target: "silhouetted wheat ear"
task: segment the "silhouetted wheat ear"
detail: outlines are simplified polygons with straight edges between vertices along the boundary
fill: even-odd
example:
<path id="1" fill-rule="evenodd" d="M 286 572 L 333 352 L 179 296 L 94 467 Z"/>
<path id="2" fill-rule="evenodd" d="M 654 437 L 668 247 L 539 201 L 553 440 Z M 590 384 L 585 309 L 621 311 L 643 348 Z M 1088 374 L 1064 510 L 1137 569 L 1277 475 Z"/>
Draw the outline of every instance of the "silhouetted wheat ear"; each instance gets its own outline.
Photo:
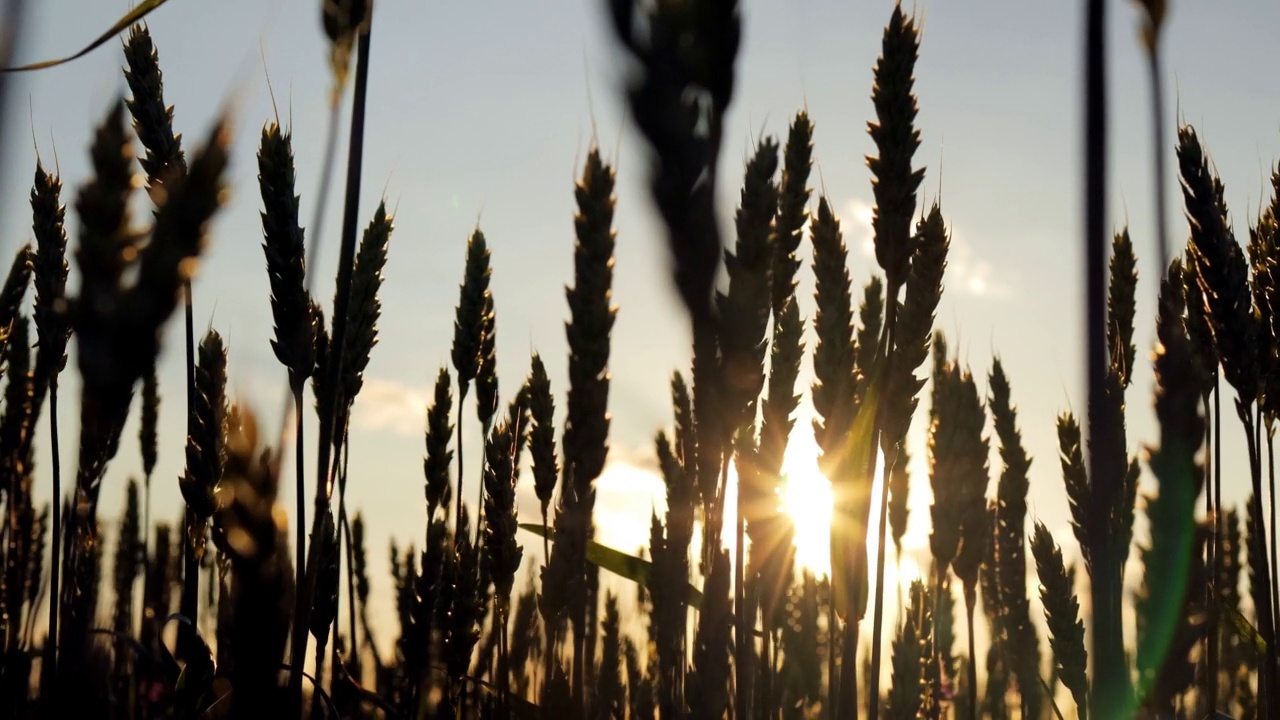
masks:
<path id="1" fill-rule="evenodd" d="M 1069 412 L 1065 412 L 1057 418 L 1057 430 L 1060 460 L 1064 483 L 1072 518 L 1072 529 L 1079 543 L 1086 567 L 1091 569 L 1093 544 L 1089 540 L 1089 530 L 1091 523 L 1088 517 L 1089 499 L 1089 482 L 1084 461 L 1080 427 L 1074 416 Z"/>
<path id="2" fill-rule="evenodd" d="M 855 373 L 857 377 L 856 396 L 859 405 L 873 382 L 874 369 L 880 352 L 880 338 L 884 328 L 886 310 L 884 281 L 877 275 L 873 275 L 864 287 L 861 301 L 858 307 L 859 324 L 856 331 L 854 354 L 855 360 Z"/>
<path id="3" fill-rule="evenodd" d="M 932 626 L 932 599 L 925 585 L 919 579 L 912 583 L 909 592 L 909 605 L 893 641 L 891 682 L 888 700 L 887 715 L 892 720 L 912 720 L 918 716 L 928 692 L 924 672 L 926 666 L 933 664 L 929 646 L 929 637 Z"/>
<path id="4" fill-rule="evenodd" d="M 1190 240 L 1188 242 L 1185 259 L 1180 262 L 1184 292 L 1185 310 L 1184 322 L 1192 349 L 1198 360 L 1202 373 L 1200 387 L 1203 396 L 1213 391 L 1218 376 L 1219 360 L 1213 341 L 1203 293 L 1197 277 L 1196 263 L 1191 255 Z"/>
<path id="5" fill-rule="evenodd" d="M 762 470 L 775 479 L 781 469 L 789 437 L 794 424 L 794 414 L 801 398 L 796 391 L 796 384 L 805 350 L 803 340 L 804 322 L 799 313 L 796 298 L 792 295 L 786 299 L 775 320 L 769 367 L 768 390 L 762 405 L 760 451 Z"/>
<path id="6" fill-rule="evenodd" d="M 291 133 L 272 122 L 263 127 L 258 156 L 258 179 L 263 208 L 261 215 L 264 242 L 263 246 L 270 285 L 275 337 L 270 342 L 277 359 L 289 370 L 291 387 L 298 391 L 315 369 L 314 327 L 305 286 L 305 259 L 304 232 L 299 223 L 299 198 L 295 189 L 295 175 Z"/>
<path id="7" fill-rule="evenodd" d="M 136 248 L 137 241 L 129 227 L 128 201 L 133 185 L 131 144 L 124 128 L 122 103 L 116 102 L 97 130 L 90 150 L 95 177 L 79 191 L 76 207 L 81 223 L 76 259 L 81 275 L 81 293 L 71 306 L 71 318 L 78 337 L 79 368 L 82 376 L 82 393 L 79 490 L 95 500 L 100 473 L 112 452 L 112 436 L 117 436 L 126 416 L 134 378 L 128 361 L 144 354 L 149 362 L 156 352 L 137 347 L 133 336 L 121 333 L 120 282 L 126 263 L 125 256 Z"/>
<path id="8" fill-rule="evenodd" d="M 368 28 L 371 21 L 372 0 L 324 0 L 321 4 L 323 29 L 329 39 L 330 67 L 336 79 L 334 90 L 334 101 L 344 86 L 350 61 L 351 51 L 357 37 Z"/>
<path id="9" fill-rule="evenodd" d="M 59 307 L 65 298 L 67 277 L 69 269 L 66 257 L 67 239 L 64 222 L 65 208 L 60 199 L 62 184 L 57 175 L 47 173 L 38 160 L 30 199 L 33 215 L 33 233 L 36 241 L 35 250 L 31 257 L 35 288 L 34 316 L 38 338 L 36 370 L 38 383 L 48 383 L 54 374 L 61 372 L 66 363 L 66 347 L 70 332 L 70 326 L 65 310 Z"/>
<path id="10" fill-rule="evenodd" d="M 772 137 L 766 137 L 759 144 L 747 165 L 735 221 L 737 238 L 733 252 L 726 251 L 724 258 L 729 284 L 727 295 L 719 296 L 722 379 L 731 416 L 731 431 L 755 421 L 756 401 L 763 386 L 766 343 L 771 302 L 772 267 L 776 253 L 771 245 L 774 219 L 778 203 L 778 189 L 775 179 L 778 163 L 778 145 Z"/>
<path id="11" fill-rule="evenodd" d="M 452 605 L 445 644 L 445 659 L 450 678 L 456 683 L 469 671 L 472 652 L 479 637 L 478 623 L 483 614 L 485 602 L 482 581 L 483 550 L 471 543 L 469 531 L 465 526 L 459 530 L 458 540 L 454 549 L 454 581 Z"/>
<path id="12" fill-rule="evenodd" d="M 569 384 L 566 421 L 563 442 L 565 477 L 573 483 L 577 501 L 584 503 L 589 512 L 594 503 L 594 483 L 603 468 L 608 449 L 607 440 L 610 423 L 608 411 L 610 337 L 618 309 L 612 305 L 612 291 L 615 233 L 612 227 L 615 202 L 614 191 L 615 177 L 613 169 L 603 161 L 596 149 L 588 157 L 575 190 L 577 209 L 575 216 L 574 285 L 565 291 L 571 319 L 566 327 L 569 355 Z"/>
<path id="13" fill-rule="evenodd" d="M 230 558 L 235 621 L 230 636 L 232 663 L 231 680 L 238 689 L 232 710 L 233 714 L 267 711 L 284 714 L 287 703 L 278 676 L 289 631 L 289 613 L 294 603 L 293 571 L 289 562 L 288 533 L 283 509 L 277 506 L 279 459 L 275 452 L 259 449 L 257 423 L 252 413 L 242 412 L 239 428 L 228 437 L 224 481 L 218 485 L 212 537 L 218 548 Z"/>
<path id="14" fill-rule="evenodd" d="M 1194 556 L 1200 555 L 1196 534 L 1195 504 L 1203 486 L 1203 474 L 1194 460 L 1204 437 L 1204 422 L 1201 416 L 1195 361 L 1182 321 L 1183 305 L 1182 290 L 1170 276 L 1162 280 L 1157 325 L 1158 341 L 1154 362 L 1156 379 L 1155 406 L 1160 428 L 1160 446 L 1149 449 L 1149 464 L 1159 484 L 1157 494 L 1146 504 L 1150 526 L 1150 543 L 1141 551 L 1145 568 L 1144 585 L 1149 591 L 1139 595 L 1136 606 L 1144 632 L 1139 635 L 1137 661 L 1141 694 L 1149 704 L 1170 702 L 1173 698 L 1163 697 L 1161 677 L 1177 658 L 1170 655 L 1187 601 L 1204 605 L 1200 585 L 1192 586 Z"/>
<path id="15" fill-rule="evenodd" d="M 124 75 L 133 97 L 125 102 L 133 119 L 133 127 L 146 152 L 139 160 L 146 177 L 146 189 L 156 207 L 166 204 L 169 186 L 187 172 L 187 167 L 181 144 L 182 136 L 173 131 L 173 107 L 165 105 L 162 73 L 159 66 L 158 55 L 146 24 L 135 24 L 131 28 L 123 50 L 127 64 Z"/>
<path id="16" fill-rule="evenodd" d="M 31 277 L 31 248 L 29 244 L 21 247 L 15 256 L 3 284 L 0 288 L 0 361 L 3 358 L 14 323 L 20 311 Z"/>
<path id="17" fill-rule="evenodd" d="M 319 529 L 319 537 L 313 532 L 309 543 L 318 543 L 320 563 L 312 609 L 309 622 L 309 631 L 317 643 L 317 658 L 323 658 L 323 648 L 327 645 L 329 633 L 338 610 L 340 551 L 336 535 L 336 528 L 332 513 L 325 513 Z"/>
<path id="18" fill-rule="evenodd" d="M 942 283 L 950 241 L 939 208 L 936 202 L 928 215 L 918 223 L 912 264 L 906 280 L 906 296 L 897 313 L 893 351 L 898 359 L 888 369 L 888 381 L 882 423 L 881 447 L 895 460 L 891 465 L 888 481 L 889 491 L 887 514 L 896 550 L 901 554 L 901 539 L 905 533 L 908 517 L 907 498 L 909 491 L 909 474 L 905 468 L 909 458 L 905 440 L 925 379 L 916 378 L 914 374 L 923 364 L 928 352 L 936 308 L 942 294 Z M 860 347 L 861 354 L 867 352 L 865 347 Z M 869 338 L 877 343 L 879 338 Z"/>
<path id="19" fill-rule="evenodd" d="M 795 277 L 801 263 L 796 254 L 803 237 L 803 228 L 809 217 L 807 206 L 811 192 L 808 185 L 812 164 L 813 145 L 812 140 L 813 126 L 806 111 L 801 110 L 795 116 L 790 126 L 783 156 L 783 168 L 779 188 L 778 207 L 774 225 L 772 299 L 772 310 L 776 317 L 783 312 L 787 298 L 793 296 L 795 291 Z"/>
<path id="20" fill-rule="evenodd" d="M 114 584 L 115 606 L 113 629 L 124 636 L 131 636 L 133 632 L 132 611 L 133 588 L 139 572 L 142 568 L 143 543 L 137 481 L 132 479 L 127 483 L 125 509 L 116 543 L 116 550 L 114 558 Z"/>
<path id="21" fill-rule="evenodd" d="M 226 383 L 226 370 L 227 356 L 221 336 L 211 329 L 199 345 L 196 373 L 196 401 L 186 447 L 186 469 L 179 484 L 184 500 L 197 518 L 203 521 L 211 517 L 215 509 L 215 491 L 222 478 L 226 459 L 225 419 L 227 414 Z"/>
<path id="22" fill-rule="evenodd" d="M 437 507 L 448 511 L 450 504 L 450 468 L 454 452 L 448 448 L 454 428 L 450 423 L 450 414 L 452 410 L 451 380 L 447 368 L 440 368 L 434 388 L 433 399 L 427 411 L 427 427 L 425 435 L 426 454 L 424 460 L 425 493 L 428 505 L 428 520 L 434 519 Z"/>
<path id="23" fill-rule="evenodd" d="M 1262 384 L 1260 400 L 1264 411 L 1273 415 L 1280 400 L 1280 379 L 1274 371 L 1276 367 L 1280 320 L 1275 314 L 1280 308 L 1280 298 L 1277 294 L 1280 280 L 1280 227 L 1277 223 L 1275 210 L 1280 208 L 1280 196 L 1273 195 L 1271 205 L 1263 209 L 1257 221 L 1250 229 L 1248 252 L 1251 275 L 1251 291 L 1253 306 L 1258 317 L 1258 360 Z M 1273 182 L 1280 183 L 1280 176 L 1273 172 Z"/>
<path id="24" fill-rule="evenodd" d="M 1178 132 L 1178 155 L 1186 213 L 1191 226 L 1190 255 L 1195 267 L 1195 276 L 1201 292 L 1213 342 L 1228 381 L 1247 403 L 1257 397 L 1259 380 L 1256 355 L 1258 326 L 1252 311 L 1248 280 L 1248 265 L 1229 225 L 1221 185 L 1212 172 L 1194 129 L 1183 125 Z"/>
<path id="25" fill-rule="evenodd" d="M 815 440 L 822 450 L 828 479 L 835 481 L 830 464 L 841 448 L 841 444 L 852 422 L 852 408 L 856 378 L 852 310 L 851 281 L 847 267 L 847 250 L 840 232 L 839 222 L 829 208 L 826 198 L 822 196 L 811 229 L 816 306 L 814 320 L 815 342 L 813 363 L 815 380 L 812 390 L 813 404 L 818 417 L 814 421 Z"/>
<path id="26" fill-rule="evenodd" d="M 466 263 L 463 282 L 460 287 L 460 295 L 457 307 L 451 355 L 459 386 L 460 402 L 465 400 L 470 383 L 476 376 L 478 369 L 485 297 L 487 293 L 491 272 L 489 264 L 490 257 L 484 234 L 477 227 L 468 240 Z"/>
<path id="27" fill-rule="evenodd" d="M 766 627 L 770 627 L 792 579 L 792 552 L 794 528 L 789 518 L 779 511 L 777 494 L 782 466 L 789 436 L 794 425 L 794 415 L 800 399 L 795 386 L 804 352 L 802 340 L 804 325 L 792 294 L 786 300 L 774 326 L 767 395 L 762 404 L 761 439 L 757 455 L 758 473 L 763 485 L 757 490 L 757 507 L 749 508 L 747 532 L 751 540 L 751 568 L 761 577 L 760 606 Z"/>
<path id="28" fill-rule="evenodd" d="M 520 429 L 502 421 L 488 437 L 485 448 L 486 458 L 484 477 L 484 516 L 485 524 L 483 550 L 493 584 L 498 616 L 504 623 L 507 616 L 514 579 L 523 555 L 523 550 L 516 540 L 518 517 L 515 501 L 515 458 L 516 434 Z"/>
<path id="29" fill-rule="evenodd" d="M 171 184 L 166 203 L 157 210 L 151 242 L 141 254 L 137 284 L 126 297 L 126 307 L 134 313 L 133 317 L 147 331 L 143 349 L 152 350 L 158 345 L 158 328 L 174 310 L 180 285 L 194 276 L 197 259 L 205 245 L 207 224 L 224 200 L 224 174 L 227 168 L 230 133 L 225 117 L 216 123 L 204 145 L 199 150 L 186 175 Z M 131 377 L 137 379 L 146 368 L 130 362 Z M 153 350 L 147 357 L 156 355 Z"/>
<path id="30" fill-rule="evenodd" d="M 713 322 L 712 298 L 722 242 L 714 212 L 717 159 L 721 143 L 723 118 L 732 97 L 735 81 L 734 65 L 741 38 L 741 20 L 737 0 L 684 6 L 643 4 L 628 0 L 609 4 L 616 37 L 642 68 L 628 87 L 629 110 L 651 148 L 650 190 L 666 227 L 675 283 L 698 332 L 705 332 Z M 691 112 L 692 90 L 705 92 L 706 112 Z"/>
<path id="31" fill-rule="evenodd" d="M 493 295 L 491 291 L 486 290 L 482 300 L 481 328 L 478 350 L 478 363 L 475 381 L 476 389 L 477 417 L 483 427 L 487 429 L 491 426 L 493 418 L 498 411 L 499 383 L 496 368 L 496 313 Z"/>
<path id="32" fill-rule="evenodd" d="M 703 600 L 693 647 L 693 661 L 686 688 L 687 699 L 692 710 L 692 716 L 705 718 L 722 717 L 729 705 L 730 647 L 732 636 L 730 588 L 732 573 L 727 550 L 720 550 L 715 555 L 704 587 Z"/>
<path id="33" fill-rule="evenodd" d="M 574 191 L 576 205 L 573 286 L 565 290 L 571 320 L 566 324 L 569 384 L 563 442 L 563 475 L 560 509 L 569 511 L 557 514 L 557 539 L 560 535 L 560 517 L 572 514 L 565 529 L 577 536 L 566 545 L 559 540 L 552 550 L 552 566 L 563 547 L 571 552 L 562 556 L 570 574 L 584 577 L 589 592 L 598 576 L 586 563 L 586 544 L 594 532 L 591 518 L 595 502 L 595 482 L 603 469 L 609 448 L 608 437 L 611 421 L 608 409 L 610 381 L 609 364 L 611 344 L 610 338 L 617 310 L 612 304 L 613 263 L 616 238 L 613 228 L 615 175 L 613 168 L 603 161 L 596 147 L 589 153 Z M 569 594 L 576 644 L 572 668 L 574 696 L 579 703 L 585 701 L 586 666 L 594 664 L 594 646 L 596 601 L 587 602 L 587 592 Z"/>
<path id="34" fill-rule="evenodd" d="M 896 301 L 896 290 L 905 282 L 911 260 L 911 218 L 915 211 L 916 193 L 925 169 L 912 170 L 912 156 L 920 143 L 919 132 L 913 127 L 918 108 L 913 91 L 914 69 L 919 49 L 919 34 L 912 18 L 904 16 L 900 5 L 896 5 L 883 35 L 881 56 L 877 60 L 872 98 L 878 120 L 868 124 L 868 130 L 876 145 L 879 157 L 867 157 L 867 163 L 872 172 L 875 206 L 873 224 L 876 259 L 887 275 L 890 301 Z"/>
<path id="35" fill-rule="evenodd" d="M 1135 308 L 1135 290 L 1138 276 L 1132 242 L 1127 227 L 1114 235 L 1110 265 L 1110 280 L 1108 298 L 1107 342 L 1110 359 L 1111 372 L 1117 376 L 1122 387 L 1127 388 L 1131 381 L 1137 351 L 1132 339 Z"/>
<path id="36" fill-rule="evenodd" d="M 995 538 L 996 577 L 999 603 L 997 609 L 1008 637 L 1008 660 L 1013 674 L 1016 678 L 1024 709 L 1030 717 L 1039 717 L 1043 705 L 1039 673 L 1040 655 L 1038 633 L 1031 619 L 1026 580 L 1026 529 L 1027 499 L 1031 461 L 1023 445 L 1017 422 L 1016 410 L 1011 401 L 1011 389 L 1000 359 L 995 357 L 989 379 L 989 405 L 1000 444 L 999 452 L 1003 465 L 998 481 Z"/>
<path id="37" fill-rule="evenodd" d="M 351 522 L 351 541 L 353 561 L 353 569 L 356 586 L 356 595 L 363 615 L 370 591 L 367 569 L 367 561 L 365 549 L 365 526 L 362 514 L 357 512 Z"/>
<path id="38" fill-rule="evenodd" d="M 26 502 L 22 497 L 29 494 L 29 482 L 24 482 L 23 478 L 31 473 L 29 451 L 23 448 L 24 435 L 29 433 L 33 420 L 33 392 L 30 369 L 31 363 L 31 352 L 29 334 L 29 321 L 25 315 L 20 314 L 10 323 L 9 338 L 9 358 L 4 370 L 5 384 L 3 416 L 0 420 L 0 469 L 9 480 L 5 483 L 5 493 L 14 493 L 9 510 L 15 509 Z M 23 484 L 28 486 L 24 492 Z"/>
<path id="39" fill-rule="evenodd" d="M 554 398 L 544 363 L 538 354 L 534 353 L 531 360 L 531 373 L 528 380 L 531 420 L 530 447 L 535 487 L 535 493 L 541 504 L 544 525 L 546 523 L 548 509 L 552 500 L 558 478 L 559 470 L 555 447 Z"/>
<path id="40" fill-rule="evenodd" d="M 144 475 L 148 483 L 157 462 L 157 431 L 160 399 L 158 391 L 158 381 L 154 363 L 152 367 L 143 377 L 141 411 L 139 437 Z"/>
<path id="41" fill-rule="evenodd" d="M 934 418 L 929 434 L 930 479 L 933 490 L 931 549 L 937 564 L 937 573 L 944 577 L 952 561 L 957 562 L 956 573 L 965 584 L 967 593 L 976 580 L 976 571 L 982 555 L 981 544 L 986 533 L 981 526 L 986 506 L 984 495 L 988 479 L 987 461 L 989 440 L 983 435 L 985 413 L 972 376 L 952 360 L 934 380 L 938 393 L 935 397 Z M 959 557 L 963 554 L 967 562 L 960 563 Z M 965 551 L 965 545 L 975 546 Z"/>
<path id="42" fill-rule="evenodd" d="M 383 281 L 382 271 L 386 263 L 389 242 L 394 229 L 392 216 L 388 215 L 384 200 L 379 205 L 361 240 L 352 275 L 351 293 L 348 315 L 348 330 L 344 340 L 342 367 L 342 398 L 348 409 L 363 386 L 363 373 L 366 368 L 373 348 L 377 342 L 377 324 L 382 306 L 377 294 Z"/>
<path id="43" fill-rule="evenodd" d="M 1071 577 L 1064 566 L 1062 555 L 1047 528 L 1041 522 L 1036 522 L 1031 543 L 1041 587 L 1041 598 L 1050 635 L 1050 643 L 1058 676 L 1071 693 L 1081 720 L 1087 720 L 1088 702 L 1088 690 L 1086 677 L 1087 653 L 1085 648 L 1084 627 L 1079 617 L 1079 607 Z"/>
<path id="44" fill-rule="evenodd" d="M 623 684 L 623 669 L 622 640 L 618 596 L 612 592 L 607 592 L 604 603 L 605 611 L 602 623 L 602 649 L 601 664 L 597 676 L 597 684 L 592 701 L 595 708 L 603 717 L 622 718 L 626 716 L 626 688 Z"/>
<path id="45" fill-rule="evenodd" d="M 50 505 L 45 504 L 30 524 L 29 531 L 30 543 L 27 555 L 26 582 L 22 589 L 25 597 L 30 626 L 34 626 L 37 604 L 43 588 L 44 572 L 44 559 L 50 525 Z"/>

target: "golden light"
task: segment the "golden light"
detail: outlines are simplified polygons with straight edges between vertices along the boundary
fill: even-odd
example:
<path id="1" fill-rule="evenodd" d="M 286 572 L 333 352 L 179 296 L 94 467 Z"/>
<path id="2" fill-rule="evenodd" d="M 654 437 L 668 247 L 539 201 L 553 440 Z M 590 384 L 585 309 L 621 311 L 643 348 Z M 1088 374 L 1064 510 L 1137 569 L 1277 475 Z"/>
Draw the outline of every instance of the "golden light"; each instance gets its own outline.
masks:
<path id="1" fill-rule="evenodd" d="M 802 423 L 792 433 L 783 465 L 785 483 L 780 498 L 783 509 L 793 519 L 795 530 L 796 564 L 820 576 L 830 572 L 830 536 L 832 513 L 832 492 L 830 483 L 819 470 L 817 459 L 820 452 L 811 429 Z"/>

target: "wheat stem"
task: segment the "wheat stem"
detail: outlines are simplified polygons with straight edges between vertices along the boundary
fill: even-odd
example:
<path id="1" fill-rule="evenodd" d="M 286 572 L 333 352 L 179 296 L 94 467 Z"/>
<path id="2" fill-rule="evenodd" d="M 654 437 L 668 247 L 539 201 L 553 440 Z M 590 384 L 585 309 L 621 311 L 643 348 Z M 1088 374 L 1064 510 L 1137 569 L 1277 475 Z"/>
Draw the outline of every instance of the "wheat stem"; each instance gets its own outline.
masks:
<path id="1" fill-rule="evenodd" d="M 337 392 L 341 377 L 342 349 L 346 340 L 352 276 L 356 248 L 357 216 L 362 165 L 371 29 L 370 22 L 358 35 L 356 76 L 351 124 L 343 227 L 334 311 L 334 328 L 331 348 L 335 349 L 326 367 L 329 392 Z M 291 657 L 298 664 L 304 656 L 313 594 L 318 570 L 319 556 L 313 543 L 309 553 L 304 576 L 297 589 L 294 620 L 295 626 Z M 317 472 L 316 511 L 313 530 L 317 532 L 329 506 L 331 489 L 330 466 L 331 444 L 321 441 Z M 296 699 L 298 708 L 302 708 L 302 678 L 299 672 L 290 675 L 290 695 Z M 336 417 L 332 414 L 321 419 L 321 437 L 332 437 Z"/>

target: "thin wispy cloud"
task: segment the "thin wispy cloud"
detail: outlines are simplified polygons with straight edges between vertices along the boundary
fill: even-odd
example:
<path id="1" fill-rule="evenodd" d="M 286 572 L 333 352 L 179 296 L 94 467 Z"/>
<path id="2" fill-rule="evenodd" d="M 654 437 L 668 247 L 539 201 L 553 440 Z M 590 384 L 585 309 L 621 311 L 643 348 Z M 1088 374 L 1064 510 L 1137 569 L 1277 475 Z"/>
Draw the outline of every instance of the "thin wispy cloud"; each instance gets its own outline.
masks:
<path id="1" fill-rule="evenodd" d="M 387 431 L 406 436 L 416 436 L 423 433 L 427 403 L 427 393 L 425 389 L 389 380 L 366 376 L 353 410 L 352 420 L 354 427 L 362 430 Z"/>
<path id="2" fill-rule="evenodd" d="M 948 224 L 951 240 L 945 279 L 948 290 L 976 297 L 1001 300 L 1010 298 L 1013 294 L 1013 287 L 1000 279 L 1004 274 L 993 263 L 978 256 L 971 245 Z M 861 198 L 853 198 L 845 203 L 845 215 L 841 219 L 843 232 L 847 246 L 869 259 L 875 259 L 873 220 L 874 205 Z"/>

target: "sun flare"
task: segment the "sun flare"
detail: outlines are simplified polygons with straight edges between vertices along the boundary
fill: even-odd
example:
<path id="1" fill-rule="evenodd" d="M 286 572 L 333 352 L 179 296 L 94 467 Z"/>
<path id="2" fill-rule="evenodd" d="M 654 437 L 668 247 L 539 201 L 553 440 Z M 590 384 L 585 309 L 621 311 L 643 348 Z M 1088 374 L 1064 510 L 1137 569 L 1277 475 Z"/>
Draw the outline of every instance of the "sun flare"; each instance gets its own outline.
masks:
<path id="1" fill-rule="evenodd" d="M 783 510 L 791 517 L 795 525 L 796 563 L 820 576 L 830 571 L 830 537 L 833 495 L 830 483 L 819 470 L 817 459 L 820 452 L 812 432 L 798 427 L 792 435 L 783 465 L 784 482 L 780 499 Z"/>

